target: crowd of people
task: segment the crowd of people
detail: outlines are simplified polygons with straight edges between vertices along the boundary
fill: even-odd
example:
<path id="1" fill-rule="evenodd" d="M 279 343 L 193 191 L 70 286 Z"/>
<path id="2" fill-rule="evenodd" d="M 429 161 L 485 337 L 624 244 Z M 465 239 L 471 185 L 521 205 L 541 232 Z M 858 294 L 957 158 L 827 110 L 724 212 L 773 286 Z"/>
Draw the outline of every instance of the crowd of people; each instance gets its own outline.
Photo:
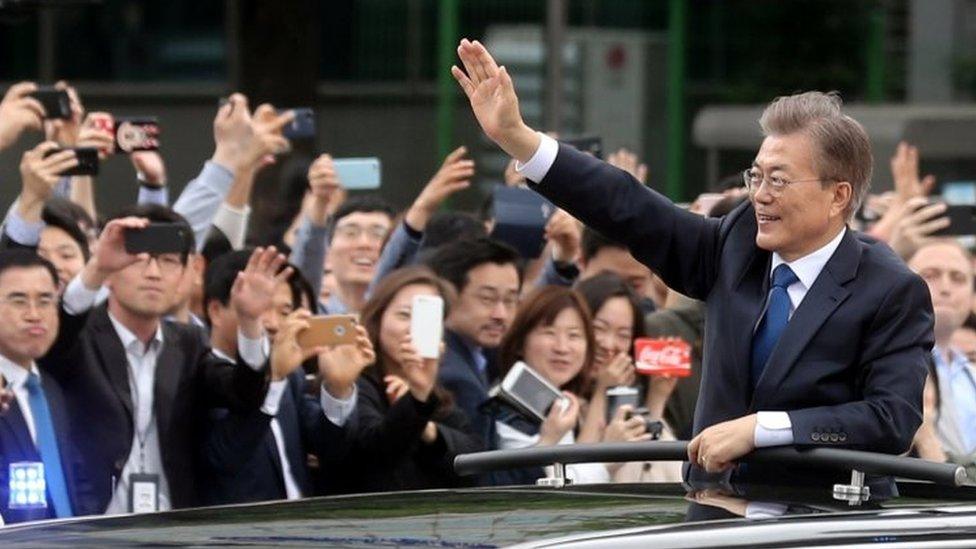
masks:
<path id="1" fill-rule="evenodd" d="M 478 168 L 462 146 L 450 153 L 407 210 L 399 213 L 376 194 L 346 192 L 329 155 L 318 156 L 307 169 L 308 188 L 296 219 L 278 241 L 254 243 L 248 235 L 251 194 L 256 174 L 290 148 L 281 130 L 294 116 L 234 93 L 215 113 L 213 154 L 171 205 L 161 151 L 132 152 L 134 205 L 104 217 L 95 210 L 96 176 L 61 176 L 78 163 L 72 151 L 47 154 L 62 147 L 96 147 L 104 158 L 114 150 L 113 134 L 94 120 L 112 115 L 86 112 L 76 89 L 59 82 L 71 99 L 71 119 L 50 119 L 32 95 L 35 83 L 11 85 L 0 104 L 0 150 L 26 138 L 41 140 L 21 158 L 19 195 L 5 215 L 0 255 L 0 423 L 0 515 L 6 523 L 48 518 L 149 511 L 360 492 L 532 483 L 546 473 L 534 468 L 461 478 L 452 470 L 455 455 L 483 450 L 609 441 L 690 440 L 701 374 L 705 305 L 668 288 L 623 245 L 558 209 L 545 227 L 547 244 L 540 258 L 524 258 L 509 244 L 492 238 L 492 211 L 444 211 L 446 199 L 469 188 Z M 869 196 L 853 227 L 889 245 L 928 284 L 935 311 L 935 347 L 929 358 L 924 420 L 910 451 L 922 458 L 973 465 L 976 448 L 976 310 L 973 257 L 963 245 L 933 235 L 947 224 L 942 203 L 930 201 L 935 179 L 920 177 L 918 149 L 902 143 L 891 162 L 894 191 Z M 569 406 L 554 406 L 540 423 L 489 392 L 519 360 L 565 394 Z M 634 340 L 645 336 L 681 338 L 692 348 L 692 376 L 644 376 L 635 369 Z M 680 481 L 680 463 L 647 463 L 570 465 L 566 474 L 577 482 Z M 438 359 L 421 356 L 411 338 L 411 305 L 416 296 L 438 296 L 445 301 L 443 345 Z M 355 344 L 306 349 L 297 342 L 312 315 L 356 315 Z M 749 200 L 748 183 L 738 174 L 687 207 L 695 215 L 722 217 Z M 176 223 L 186 228 L 173 253 L 128 253 L 124 236 L 152 223 Z M 43 503 L 17 501 L 13 464 L 43 463 Z M 627 405 L 608 415 L 607 390 L 637 386 L 644 415 Z M 607 157 L 610 164 L 646 184 L 648 168 L 623 149 Z M 527 183 L 514 159 L 505 173 L 505 186 Z M 649 432 L 648 417 L 660 422 L 661 431 Z"/>

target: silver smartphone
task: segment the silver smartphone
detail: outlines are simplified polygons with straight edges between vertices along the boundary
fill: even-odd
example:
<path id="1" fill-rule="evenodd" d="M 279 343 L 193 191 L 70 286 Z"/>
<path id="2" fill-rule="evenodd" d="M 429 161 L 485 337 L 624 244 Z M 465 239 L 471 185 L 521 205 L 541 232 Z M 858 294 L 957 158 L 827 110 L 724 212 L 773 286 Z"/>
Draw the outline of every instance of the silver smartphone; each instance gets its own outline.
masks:
<path id="1" fill-rule="evenodd" d="M 515 363 L 506 375 L 501 384 L 501 390 L 502 396 L 510 400 L 540 421 L 544 420 L 550 409 L 554 404 L 566 407 L 569 402 L 559 389 L 550 383 L 524 362 L 520 361 Z"/>
<path id="2" fill-rule="evenodd" d="M 370 158 L 346 158 L 334 159 L 333 163 L 336 174 L 343 188 L 350 190 L 369 190 L 378 189 L 381 184 L 381 161 L 375 157 Z"/>

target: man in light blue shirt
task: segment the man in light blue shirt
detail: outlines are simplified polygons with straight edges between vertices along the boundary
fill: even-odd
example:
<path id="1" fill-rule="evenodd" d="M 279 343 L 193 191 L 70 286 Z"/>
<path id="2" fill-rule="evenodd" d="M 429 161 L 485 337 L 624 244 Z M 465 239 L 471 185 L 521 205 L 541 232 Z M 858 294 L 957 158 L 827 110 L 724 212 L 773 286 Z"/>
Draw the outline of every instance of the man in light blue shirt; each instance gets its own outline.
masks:
<path id="1" fill-rule="evenodd" d="M 951 345 L 952 334 L 961 327 L 970 312 L 974 296 L 973 284 L 974 280 L 972 257 L 962 246 L 950 240 L 932 242 L 919 248 L 909 261 L 909 266 L 923 278 L 929 287 L 935 313 L 935 346 L 932 351 L 934 362 L 934 375 L 939 396 L 935 427 L 943 449 L 951 460 L 964 464 L 974 463 L 973 454 L 976 449 L 976 370 L 963 353 Z"/>

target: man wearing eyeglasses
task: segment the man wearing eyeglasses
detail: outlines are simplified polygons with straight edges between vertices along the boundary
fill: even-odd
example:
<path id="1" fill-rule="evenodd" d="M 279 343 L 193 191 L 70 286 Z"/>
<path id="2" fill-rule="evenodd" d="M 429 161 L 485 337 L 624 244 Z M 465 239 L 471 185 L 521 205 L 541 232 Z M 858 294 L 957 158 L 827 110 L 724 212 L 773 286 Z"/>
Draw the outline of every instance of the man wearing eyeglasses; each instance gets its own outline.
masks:
<path id="1" fill-rule="evenodd" d="M 524 125 L 511 79 L 480 43 L 463 40 L 457 49 L 465 70 L 451 68 L 485 133 L 518 162 L 517 169 L 534 183 L 532 187 L 585 224 L 628 245 L 634 256 L 660 275 L 670 288 L 707 302 L 702 384 L 689 449 L 689 480 L 723 480 L 831 484 L 843 479 L 843 474 L 736 463 L 759 446 L 842 447 L 890 453 L 906 452 L 922 418 L 922 395 L 925 376 L 924 358 L 933 346 L 933 312 L 926 285 L 885 246 L 846 227 L 868 190 L 872 161 L 870 143 L 862 125 L 842 113 L 837 95 L 813 92 L 778 98 L 767 107 L 760 121 L 765 139 L 745 177 L 751 200 L 721 219 L 707 219 L 684 211 L 618 169 L 568 148 Z M 877 479 L 872 495 L 895 489 L 889 479 Z"/>
<path id="2" fill-rule="evenodd" d="M 61 309 L 61 329 L 53 348 L 39 362 L 42 372 L 58 379 L 64 387 L 78 443 L 92 483 L 97 513 L 151 512 L 198 505 L 196 458 L 201 438 L 199 423 L 210 407 L 220 406 L 247 412 L 260 407 L 267 390 L 267 341 L 259 318 L 272 305 L 276 274 L 286 258 L 273 249 L 257 250 L 247 268 L 239 274 L 231 300 L 240 318 L 237 364 L 220 362 L 210 354 L 203 331 L 196 326 L 162 320 L 172 305 L 194 244 L 192 230 L 183 218 L 165 206 L 143 205 L 130 208 L 107 224 L 86 267 L 66 286 Z M 151 222 L 177 223 L 184 226 L 177 253 L 130 254 L 124 245 L 124 233 L 144 229 Z M 110 291 L 106 304 L 96 306 L 96 295 L 103 284 Z"/>
<path id="3" fill-rule="evenodd" d="M 58 332 L 58 279 L 53 265 L 28 250 L 7 250 L 0 252 L 0 392 L 14 396 L 6 409 L 0 411 L 0 514 L 7 523 L 84 515 L 90 512 L 84 481 L 77 476 L 82 470 L 80 456 L 71 441 L 68 411 L 61 388 L 54 378 L 39 371 L 35 361 L 45 354 L 54 342 Z"/>

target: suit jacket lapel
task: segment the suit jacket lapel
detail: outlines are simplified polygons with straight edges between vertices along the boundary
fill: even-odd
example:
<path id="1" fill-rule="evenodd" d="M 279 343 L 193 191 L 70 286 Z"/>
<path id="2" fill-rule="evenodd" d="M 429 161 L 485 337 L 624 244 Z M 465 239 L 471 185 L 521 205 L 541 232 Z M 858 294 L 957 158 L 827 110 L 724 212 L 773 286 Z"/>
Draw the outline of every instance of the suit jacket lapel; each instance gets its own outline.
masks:
<path id="1" fill-rule="evenodd" d="M 30 436 L 30 432 L 19 405 L 19 401 L 15 400 L 6 414 L 0 415 L 0 424 L 10 432 L 13 438 L 20 447 L 21 451 L 19 455 L 24 456 L 39 455 L 33 442 Z"/>
<path id="2" fill-rule="evenodd" d="M 108 316 L 107 307 L 103 305 L 94 312 L 95 317 L 92 322 L 95 332 L 95 351 L 99 356 L 98 361 L 112 387 L 127 413 L 126 417 L 130 420 L 134 417 L 131 391 L 129 382 L 128 359 L 121 341 Z"/>
<path id="3" fill-rule="evenodd" d="M 775 390 L 787 376 L 804 349 L 826 320 L 847 298 L 850 293 L 843 285 L 854 278 L 860 257 L 860 248 L 851 230 L 848 229 L 836 251 L 830 258 L 788 323 L 777 344 L 774 348 L 764 371 L 758 382 L 753 398 L 753 409 L 756 403 L 756 395 L 766 394 Z"/>

